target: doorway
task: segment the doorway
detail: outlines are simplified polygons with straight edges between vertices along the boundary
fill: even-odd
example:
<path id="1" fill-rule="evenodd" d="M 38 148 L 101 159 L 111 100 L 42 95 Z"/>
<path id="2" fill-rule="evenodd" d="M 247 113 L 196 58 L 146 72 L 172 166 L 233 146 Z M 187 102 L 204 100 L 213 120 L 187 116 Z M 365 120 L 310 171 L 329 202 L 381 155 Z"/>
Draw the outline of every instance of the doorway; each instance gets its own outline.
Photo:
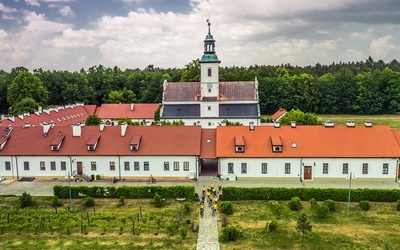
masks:
<path id="1" fill-rule="evenodd" d="M 82 162 L 77 162 L 77 175 L 83 175 L 83 169 Z"/>
<path id="2" fill-rule="evenodd" d="M 304 180 L 311 180 L 312 178 L 312 167 L 310 166 L 304 166 Z"/>

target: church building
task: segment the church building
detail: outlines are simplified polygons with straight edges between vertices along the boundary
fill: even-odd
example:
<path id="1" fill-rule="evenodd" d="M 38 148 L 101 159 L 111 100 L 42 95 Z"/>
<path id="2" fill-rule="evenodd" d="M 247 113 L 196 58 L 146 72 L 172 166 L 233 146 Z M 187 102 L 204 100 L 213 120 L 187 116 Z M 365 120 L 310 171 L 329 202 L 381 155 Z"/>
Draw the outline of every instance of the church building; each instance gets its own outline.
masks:
<path id="1" fill-rule="evenodd" d="M 223 82 L 219 82 L 219 65 L 221 61 L 218 58 L 215 48 L 215 41 L 210 29 L 211 24 L 208 20 L 208 33 L 204 41 L 204 52 L 200 61 L 201 69 L 201 82 L 168 82 L 165 80 L 163 86 L 163 98 L 160 119 L 166 121 L 182 120 L 187 125 L 198 125 L 204 128 L 215 128 L 228 122 L 236 123 L 240 123 L 244 125 L 260 125 L 260 114 L 258 90 L 258 85 L 257 78 L 253 81 Z"/>

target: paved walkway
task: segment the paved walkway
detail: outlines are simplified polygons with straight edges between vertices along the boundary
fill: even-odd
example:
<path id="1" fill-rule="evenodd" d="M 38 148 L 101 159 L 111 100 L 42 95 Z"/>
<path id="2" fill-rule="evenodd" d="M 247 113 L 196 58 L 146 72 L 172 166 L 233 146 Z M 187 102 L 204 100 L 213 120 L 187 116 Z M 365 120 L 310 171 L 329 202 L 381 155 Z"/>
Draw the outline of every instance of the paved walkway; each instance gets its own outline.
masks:
<path id="1" fill-rule="evenodd" d="M 197 250 L 219 250 L 218 233 L 217 219 L 218 215 L 212 216 L 212 209 L 207 206 L 209 205 L 206 204 L 203 218 L 200 218 L 198 235 L 197 246 Z"/>

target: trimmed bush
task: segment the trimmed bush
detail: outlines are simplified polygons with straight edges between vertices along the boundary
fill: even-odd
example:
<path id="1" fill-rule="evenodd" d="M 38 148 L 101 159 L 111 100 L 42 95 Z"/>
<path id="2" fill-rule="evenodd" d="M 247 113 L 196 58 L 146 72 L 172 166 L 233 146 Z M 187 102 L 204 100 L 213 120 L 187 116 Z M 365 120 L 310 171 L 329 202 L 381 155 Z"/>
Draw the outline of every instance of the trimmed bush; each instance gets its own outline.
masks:
<path id="1" fill-rule="evenodd" d="M 185 202 L 184 201 L 183 206 L 185 213 L 189 213 L 192 207 L 192 204 L 189 202 Z"/>
<path id="2" fill-rule="evenodd" d="M 161 196 L 161 194 L 160 196 L 157 192 L 154 196 L 153 202 L 154 206 L 159 208 L 162 207 L 164 202 Z"/>
<path id="3" fill-rule="evenodd" d="M 276 201 L 270 201 L 269 204 L 269 208 L 272 214 L 275 215 L 276 218 L 279 219 L 284 211 L 284 206 Z"/>
<path id="4" fill-rule="evenodd" d="M 222 229 L 221 240 L 224 241 L 235 241 L 240 237 L 241 233 L 239 229 L 237 227 L 233 226 L 228 226 Z"/>
<path id="5" fill-rule="evenodd" d="M 311 208 L 311 210 L 316 211 L 318 208 L 319 207 L 319 203 L 313 198 L 312 197 L 309 201 Z"/>
<path id="6" fill-rule="evenodd" d="M 400 210 L 400 200 L 397 200 L 396 204 L 396 208 L 399 212 Z"/>
<path id="7" fill-rule="evenodd" d="M 119 199 L 119 206 L 124 206 L 125 204 L 125 197 L 123 196 L 122 195 Z"/>
<path id="8" fill-rule="evenodd" d="M 331 211 L 335 211 L 336 209 L 337 204 L 336 203 L 334 200 L 329 199 L 324 201 L 324 205 L 326 205 L 329 209 Z"/>
<path id="9" fill-rule="evenodd" d="M 57 196 L 53 196 L 51 199 L 52 205 L 54 207 L 61 207 L 62 205 L 62 203 L 60 202 L 58 197 Z"/>
<path id="10" fill-rule="evenodd" d="M 30 194 L 24 191 L 25 192 L 23 192 L 21 197 L 19 197 L 20 207 L 23 208 L 30 206 L 32 203 L 32 198 Z"/>
<path id="11" fill-rule="evenodd" d="M 370 206 L 371 206 L 369 201 L 367 200 L 363 200 L 359 202 L 359 205 L 361 209 L 367 211 L 365 210 L 370 210 Z"/>
<path id="12" fill-rule="evenodd" d="M 84 206 L 87 207 L 93 207 L 95 203 L 94 200 L 94 198 L 92 197 L 86 197 L 84 200 Z"/>
<path id="13" fill-rule="evenodd" d="M 275 220 L 271 221 L 268 225 L 268 228 L 270 232 L 273 232 L 277 230 L 278 228 L 278 222 Z"/>
<path id="14" fill-rule="evenodd" d="M 297 211 L 302 209 L 302 206 L 301 201 L 299 197 L 294 197 L 289 201 L 288 206 L 290 210 L 295 210 Z"/>
<path id="15" fill-rule="evenodd" d="M 229 201 L 223 201 L 225 202 L 221 202 L 220 207 L 221 212 L 227 215 L 232 215 L 233 213 L 233 207 L 231 202 Z"/>
<path id="16" fill-rule="evenodd" d="M 319 205 L 321 206 L 317 206 L 319 207 L 315 209 L 316 215 L 318 217 L 322 217 L 320 218 L 327 217 L 329 215 L 330 209 L 327 205 Z"/>
<path id="17" fill-rule="evenodd" d="M 186 237 L 188 233 L 188 229 L 184 226 L 180 226 L 179 229 L 179 234 L 182 238 L 186 238 Z"/>

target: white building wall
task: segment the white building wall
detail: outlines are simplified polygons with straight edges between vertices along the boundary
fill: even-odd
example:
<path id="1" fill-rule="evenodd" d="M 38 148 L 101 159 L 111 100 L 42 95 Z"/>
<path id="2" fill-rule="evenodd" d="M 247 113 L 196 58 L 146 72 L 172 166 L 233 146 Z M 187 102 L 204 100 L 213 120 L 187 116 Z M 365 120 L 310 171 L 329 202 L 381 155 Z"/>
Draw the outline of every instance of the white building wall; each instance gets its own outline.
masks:
<path id="1" fill-rule="evenodd" d="M 151 173 L 155 177 L 183 177 L 198 176 L 197 170 L 198 162 L 197 156 L 107 156 L 71 156 L 71 159 L 67 156 L 25 156 L 11 157 L 0 157 L 0 175 L 5 176 L 9 179 L 15 179 L 23 177 L 55 177 L 62 178 L 68 175 L 68 171 L 74 175 L 78 172 L 77 165 L 82 162 L 82 171 L 85 176 L 98 175 L 108 177 L 126 178 L 133 177 L 148 177 Z M 169 162 L 169 171 L 164 170 L 164 162 Z M 5 170 L 6 162 L 10 162 L 11 170 Z M 24 162 L 29 162 L 29 170 L 24 170 Z M 139 170 L 134 170 L 134 162 L 139 162 Z M 144 170 L 144 162 L 149 162 L 149 170 Z M 174 170 L 174 162 L 179 162 L 179 170 Z M 41 160 L 45 163 L 45 170 L 41 170 L 40 165 Z M 51 170 L 51 164 L 53 160 L 56 165 L 56 170 Z M 61 162 L 65 162 L 66 166 L 66 170 L 61 170 Z M 91 162 L 96 162 L 96 170 L 92 170 L 91 166 Z M 188 162 L 189 166 L 189 170 L 184 170 L 184 162 Z M 115 171 L 110 166 L 110 162 L 115 162 Z M 129 162 L 129 170 L 125 168 L 125 162 Z"/>
<path id="2" fill-rule="evenodd" d="M 311 166 L 312 170 L 312 179 L 324 179 L 332 178 L 345 180 L 348 174 L 343 174 L 343 163 L 349 163 L 348 172 L 354 172 L 356 179 L 385 179 L 389 181 L 396 180 L 398 158 L 311 158 L 221 158 L 220 161 L 221 176 L 226 176 L 229 174 L 228 169 L 228 163 L 233 163 L 234 167 L 234 173 L 238 179 L 243 177 L 248 178 L 261 177 L 272 178 L 298 178 L 304 180 L 304 166 Z M 241 168 L 242 163 L 247 163 L 247 173 L 242 173 Z M 267 173 L 262 173 L 261 168 L 262 163 L 267 163 Z M 363 174 L 363 163 L 368 163 L 368 174 Z M 383 174 L 383 164 L 388 162 L 388 174 Z M 285 164 L 290 162 L 290 173 L 285 173 Z M 323 163 L 328 163 L 328 173 L 323 173 Z"/>
<path id="3" fill-rule="evenodd" d="M 219 117 L 219 103 L 217 102 L 201 102 L 200 107 L 200 117 L 201 115 L 202 119 L 205 119 L 205 117 Z"/>
<path id="4" fill-rule="evenodd" d="M 221 122 L 225 119 L 219 118 L 198 118 L 196 119 L 182 119 L 182 120 L 185 124 L 186 125 L 193 125 L 202 126 L 202 128 L 215 128 L 222 125 Z M 239 122 L 243 124 L 245 126 L 249 126 L 250 123 L 254 123 L 254 125 L 260 125 L 260 119 L 229 119 L 230 122 Z M 172 122 L 174 120 L 168 119 L 163 119 L 163 120 Z"/>

